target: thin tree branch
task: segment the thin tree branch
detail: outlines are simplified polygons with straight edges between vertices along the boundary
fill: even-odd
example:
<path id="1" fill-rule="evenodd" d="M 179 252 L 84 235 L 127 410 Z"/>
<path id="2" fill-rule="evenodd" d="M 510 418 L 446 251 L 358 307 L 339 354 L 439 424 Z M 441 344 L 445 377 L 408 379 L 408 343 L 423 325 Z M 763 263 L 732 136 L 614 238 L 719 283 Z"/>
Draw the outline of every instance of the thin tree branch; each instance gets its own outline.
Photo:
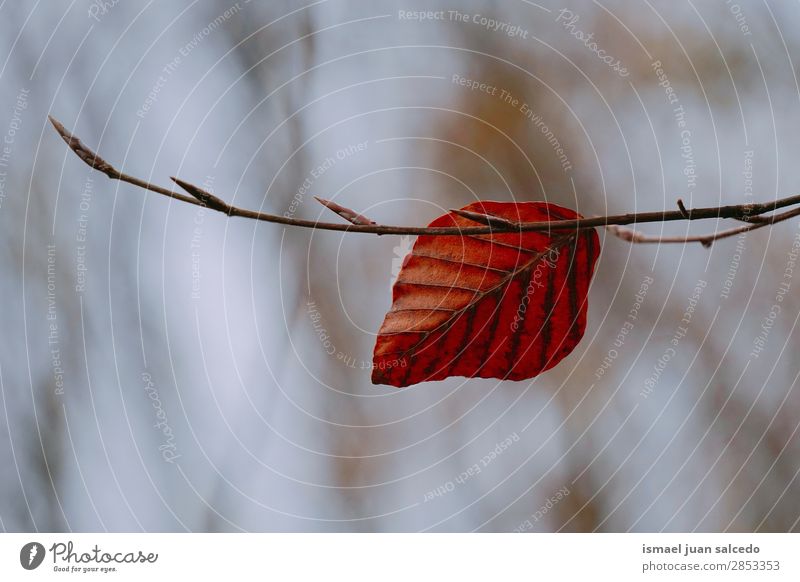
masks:
<path id="1" fill-rule="evenodd" d="M 352 210 L 342 206 L 334 202 L 315 196 L 314 197 L 317 201 L 324 206 L 355 225 L 375 225 L 377 223 L 362 215 Z"/>
<path id="2" fill-rule="evenodd" d="M 520 223 L 513 222 L 501 217 L 459 209 L 450 209 L 450 212 L 476 222 L 490 226 L 504 231 L 507 230 L 519 230 L 520 226 Z"/>
<path id="3" fill-rule="evenodd" d="M 169 178 L 192 196 L 195 200 L 189 200 L 193 203 L 198 203 L 211 209 L 230 215 L 233 208 L 222 200 L 205 190 L 192 184 L 174 177 Z"/>
<path id="4" fill-rule="evenodd" d="M 379 224 L 339 224 L 300 219 L 244 209 L 229 204 L 202 189 L 187 182 L 173 178 L 176 183 L 191 195 L 187 196 L 139 179 L 119 171 L 86 146 L 53 117 L 49 118 L 55 129 L 77 156 L 89 166 L 107 175 L 110 179 L 125 182 L 164 196 L 219 211 L 231 217 L 240 217 L 274 223 L 321 230 L 340 231 L 386 235 L 459 235 L 490 234 L 500 232 L 522 232 L 587 229 L 605 226 L 617 226 L 656 222 L 730 218 L 751 223 L 749 227 L 765 226 L 798 215 L 786 213 L 761 221 L 759 215 L 779 209 L 800 204 L 800 194 L 768 202 L 687 209 L 681 201 L 678 210 L 620 214 L 587 218 L 506 224 L 499 222 L 486 226 L 486 219 L 469 218 L 482 226 L 426 227 L 395 226 Z M 631 238 L 638 238 L 637 242 L 651 242 L 643 235 L 636 233 Z M 694 242 L 687 237 L 673 242 Z M 672 242 L 661 238 L 659 242 Z M 623 238 L 629 235 L 617 234 Z M 753 228 L 739 227 L 748 230 Z"/>
<path id="5" fill-rule="evenodd" d="M 619 238 L 632 243 L 675 243 L 684 244 L 694 242 L 698 242 L 708 249 L 714 241 L 733 236 L 787 220 L 800 215 L 800 207 L 783 213 L 758 218 L 757 222 L 704 235 L 683 236 L 649 236 L 633 230 L 624 228 L 614 225 L 610 225 L 605 228 Z"/>
<path id="6" fill-rule="evenodd" d="M 684 219 L 691 220 L 692 217 L 690 211 L 687 210 L 681 198 L 678 198 L 677 203 L 680 212 Z"/>
<path id="7" fill-rule="evenodd" d="M 732 216 L 733 219 L 749 223 L 756 223 L 769 222 L 768 218 L 756 214 L 756 215 L 745 214 L 740 216 Z M 685 219 L 689 220 L 693 220 L 692 211 L 686 208 L 682 199 L 678 197 L 677 204 L 680 212 Z"/>
<path id="8" fill-rule="evenodd" d="M 154 192 L 192 204 L 200 204 L 195 200 L 186 196 L 121 173 L 91 150 L 84 145 L 79 138 L 68 132 L 61 123 L 51 116 L 47 116 L 56 130 L 74 153 L 89 166 L 107 175 L 110 179 L 123 181 Z"/>

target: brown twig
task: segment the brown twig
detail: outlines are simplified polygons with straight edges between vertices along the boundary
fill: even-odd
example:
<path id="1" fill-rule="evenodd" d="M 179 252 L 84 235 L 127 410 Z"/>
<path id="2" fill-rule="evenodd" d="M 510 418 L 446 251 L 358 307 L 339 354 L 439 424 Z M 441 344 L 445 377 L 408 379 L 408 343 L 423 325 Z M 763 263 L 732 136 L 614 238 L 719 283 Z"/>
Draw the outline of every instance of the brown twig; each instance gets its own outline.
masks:
<path id="1" fill-rule="evenodd" d="M 450 212 L 478 223 L 484 224 L 504 231 L 511 230 L 519 230 L 520 226 L 520 223 L 513 222 L 501 217 L 459 209 L 450 209 Z"/>
<path id="2" fill-rule="evenodd" d="M 783 213 L 758 218 L 761 220 L 742 226 L 723 230 L 705 235 L 681 236 L 649 236 L 633 230 L 624 228 L 614 225 L 610 225 L 605 228 L 617 237 L 632 243 L 677 243 L 684 244 L 694 242 L 698 242 L 707 248 L 715 241 L 784 221 L 800 215 L 800 207 Z"/>
<path id="3" fill-rule="evenodd" d="M 191 195 L 187 196 L 139 179 L 119 171 L 87 147 L 54 118 L 48 117 L 56 130 L 76 155 L 89 166 L 107 175 L 110 179 L 122 181 L 159 194 L 191 204 L 207 207 L 224 213 L 231 217 L 240 217 L 280 224 L 323 230 L 365 233 L 384 235 L 460 235 L 491 234 L 500 231 L 520 231 L 524 232 L 587 229 L 597 227 L 686 220 L 717 219 L 730 218 L 752 223 L 738 230 L 731 229 L 729 236 L 738 232 L 772 224 L 798 215 L 789 213 L 763 219 L 758 216 L 782 208 L 800 204 L 800 195 L 795 195 L 770 202 L 687 209 L 681 203 L 678 210 L 634 213 L 575 219 L 547 221 L 486 225 L 485 219 L 473 219 L 482 226 L 468 227 L 414 227 L 377 224 L 349 224 L 329 223 L 270 214 L 236 207 L 192 184 L 175 178 L 176 183 Z M 692 242 L 696 239 L 701 242 L 711 236 L 721 239 L 723 232 L 703 237 L 663 238 L 651 242 Z M 622 233 L 627 229 L 619 229 L 617 235 L 623 238 L 630 236 L 631 242 L 650 242 L 649 237 L 636 233 L 628 235 Z"/>
<path id="4" fill-rule="evenodd" d="M 219 198 L 203 189 L 172 176 L 170 179 L 187 192 L 202 205 L 210 209 L 219 211 L 231 215 L 232 207 Z"/>
<path id="5" fill-rule="evenodd" d="M 315 196 L 313 197 L 324 206 L 355 225 L 375 225 L 377 223 L 362 215 L 352 210 L 342 206 L 334 202 Z"/>
<path id="6" fill-rule="evenodd" d="M 677 198 L 677 204 L 679 208 L 679 210 L 683 217 L 688 220 L 691 220 L 691 215 L 690 211 L 687 210 L 681 198 Z"/>

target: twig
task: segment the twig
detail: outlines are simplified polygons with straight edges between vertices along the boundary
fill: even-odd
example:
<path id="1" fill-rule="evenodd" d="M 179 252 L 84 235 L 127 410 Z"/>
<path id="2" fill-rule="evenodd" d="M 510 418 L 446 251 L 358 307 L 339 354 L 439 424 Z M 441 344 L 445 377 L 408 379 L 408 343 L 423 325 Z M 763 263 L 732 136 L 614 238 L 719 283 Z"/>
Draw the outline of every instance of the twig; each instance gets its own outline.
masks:
<path id="1" fill-rule="evenodd" d="M 121 173 L 91 150 L 84 145 L 81 140 L 66 130 L 63 125 L 51 116 L 47 116 L 56 130 L 74 153 L 89 166 L 107 175 L 110 179 L 124 181 L 151 191 L 192 204 L 199 204 L 197 201 L 189 197 Z"/>
<path id="2" fill-rule="evenodd" d="M 688 220 L 691 220 L 692 216 L 691 217 L 691 212 L 687 210 L 681 198 L 678 198 L 677 203 L 679 210 L 684 218 Z"/>
<path id="3" fill-rule="evenodd" d="M 787 213 L 757 223 L 759 215 L 779 209 L 800 204 L 800 194 L 768 202 L 688 209 L 623 214 L 574 219 L 487 225 L 484 219 L 473 219 L 482 226 L 424 227 L 394 226 L 381 224 L 339 224 L 300 219 L 244 209 L 228 204 L 221 199 L 187 182 L 175 179 L 177 183 L 192 196 L 187 196 L 133 177 L 116 169 L 87 147 L 76 137 L 66 130 L 62 124 L 50 116 L 52 125 L 76 155 L 89 166 L 107 175 L 110 179 L 122 181 L 159 194 L 191 204 L 207 207 L 224 213 L 231 217 L 240 217 L 287 225 L 323 230 L 340 231 L 386 235 L 458 235 L 491 234 L 500 231 L 520 231 L 524 232 L 585 229 L 608 226 L 687 220 L 716 219 L 730 218 L 752 223 L 747 226 L 766 225 L 788 218 Z M 637 233 L 631 238 L 638 238 L 637 242 L 650 242 L 640 239 L 644 236 Z M 682 238 L 679 242 L 692 242 Z"/>
<path id="4" fill-rule="evenodd" d="M 459 209 L 450 209 L 450 212 L 476 222 L 490 226 L 504 231 L 509 230 L 519 230 L 520 226 L 520 223 L 513 222 L 503 218 L 491 215 Z"/>
<path id="5" fill-rule="evenodd" d="M 194 185 L 174 177 L 169 178 L 174 181 L 179 186 L 186 191 L 202 205 L 210 209 L 219 211 L 231 215 L 232 207 L 219 198 L 210 193 L 205 190 Z"/>
<path id="6" fill-rule="evenodd" d="M 698 242 L 707 248 L 715 241 L 784 221 L 800 215 L 800 207 L 783 213 L 763 217 L 757 222 L 712 233 L 706 235 L 680 236 L 670 236 L 662 237 L 645 235 L 639 232 L 614 225 L 610 225 L 605 228 L 617 237 L 632 243 L 677 243 L 684 244 L 694 242 Z"/>
<path id="7" fill-rule="evenodd" d="M 375 225 L 377 223 L 362 215 L 352 210 L 342 206 L 334 202 L 315 196 L 314 197 L 317 201 L 327 208 L 339 215 L 353 224 L 358 225 Z"/>

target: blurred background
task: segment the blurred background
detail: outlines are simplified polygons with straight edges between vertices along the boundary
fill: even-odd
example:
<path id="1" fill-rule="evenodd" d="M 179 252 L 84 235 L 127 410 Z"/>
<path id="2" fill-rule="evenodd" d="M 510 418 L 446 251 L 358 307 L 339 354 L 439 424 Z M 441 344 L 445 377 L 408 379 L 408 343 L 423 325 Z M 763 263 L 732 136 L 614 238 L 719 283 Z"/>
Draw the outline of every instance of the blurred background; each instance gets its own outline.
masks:
<path id="1" fill-rule="evenodd" d="M 701 245 L 633 245 L 600 231 L 603 248 L 592 287 L 586 336 L 558 367 L 528 382 L 452 379 L 399 390 L 370 384 L 371 349 L 391 297 L 391 283 L 414 239 L 304 230 L 227 217 L 106 179 L 76 159 L 46 121 L 51 113 L 120 170 L 163 185 L 178 175 L 239 206 L 308 219 L 339 220 L 311 198 L 322 195 L 385 223 L 419 225 L 476 199 L 552 201 L 590 215 L 676 208 L 677 197 L 696 207 L 768 201 L 800 190 L 800 92 L 795 64 L 800 48 L 799 5 L 787 2 L 532 2 L 524 0 L 445 2 L 129 2 L 76 0 L 70 3 L 0 2 L 0 200 L 2 292 L 0 359 L 0 527 L 7 531 L 783 531 L 800 530 L 798 351 L 800 220 Z M 704 222 L 641 225 L 646 234 L 698 234 L 734 225 Z"/>

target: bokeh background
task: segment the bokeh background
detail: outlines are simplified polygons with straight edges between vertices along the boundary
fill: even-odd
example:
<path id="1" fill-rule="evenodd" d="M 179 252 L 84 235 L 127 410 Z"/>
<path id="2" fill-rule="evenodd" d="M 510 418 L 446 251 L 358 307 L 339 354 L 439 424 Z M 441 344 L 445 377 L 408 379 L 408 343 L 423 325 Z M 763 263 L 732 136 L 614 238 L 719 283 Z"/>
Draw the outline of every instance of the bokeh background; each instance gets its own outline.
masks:
<path id="1" fill-rule="evenodd" d="M 110 181 L 79 162 L 46 122 L 51 113 L 119 169 L 166 186 L 173 174 L 203 186 L 235 205 L 303 218 L 338 220 L 311 197 L 328 197 L 384 223 L 420 225 L 476 199 L 552 201 L 589 215 L 675 208 L 677 197 L 696 207 L 770 200 L 800 192 L 800 90 L 797 77 L 800 7 L 794 2 L 471 1 L 455 3 L 322 0 L 315 2 L 130 2 L 86 0 L 58 3 L 0 2 L 0 290 L 0 397 L 0 527 L 7 531 L 792 531 L 800 529 L 798 336 L 800 220 L 788 222 L 712 245 L 632 245 L 602 231 L 603 250 L 591 291 L 587 334 L 577 350 L 554 369 L 529 382 L 451 379 L 398 390 L 369 383 L 373 338 L 390 303 L 391 283 L 413 239 L 319 232 L 230 218 Z M 731 223 L 641 225 L 647 234 L 703 234 Z M 459 78 L 497 89 L 470 89 Z M 422 21 L 410 12 L 441 11 Z"/>

